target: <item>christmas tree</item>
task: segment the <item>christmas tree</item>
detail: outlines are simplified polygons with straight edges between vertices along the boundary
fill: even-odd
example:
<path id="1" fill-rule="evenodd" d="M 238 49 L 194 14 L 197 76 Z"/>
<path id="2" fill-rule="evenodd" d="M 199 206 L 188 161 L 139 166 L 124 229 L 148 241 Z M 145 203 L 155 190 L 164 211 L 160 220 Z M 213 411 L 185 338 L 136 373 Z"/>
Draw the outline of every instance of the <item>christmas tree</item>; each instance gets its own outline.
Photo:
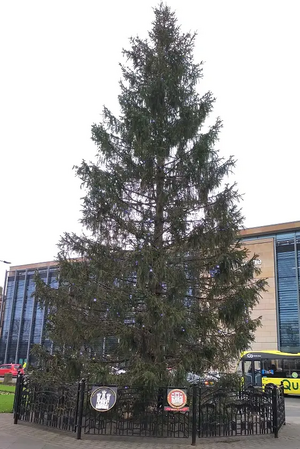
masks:
<path id="1" fill-rule="evenodd" d="M 265 282 L 254 277 L 257 269 L 238 239 L 243 220 L 238 204 L 240 196 L 235 185 L 226 184 L 226 178 L 234 168 L 234 158 L 222 159 L 216 146 L 222 125 L 220 118 L 209 126 L 207 119 L 213 109 L 215 99 L 210 91 L 200 96 L 203 65 L 194 61 L 195 34 L 182 32 L 174 13 L 161 3 L 154 11 L 154 20 L 147 39 L 131 38 L 129 49 L 122 51 L 126 62 L 121 66 L 122 74 L 119 99 L 120 109 L 119 118 L 104 107 L 102 123 L 92 125 L 92 138 L 97 147 L 97 159 L 93 164 L 83 161 L 76 171 L 84 190 L 82 223 L 87 231 L 84 235 L 64 234 L 59 244 L 60 286 L 54 291 L 38 283 L 37 295 L 45 300 L 49 308 L 48 329 L 58 351 L 84 361 L 85 368 L 93 363 L 100 367 L 124 366 L 132 383 L 167 384 L 171 372 L 181 379 L 190 371 L 200 373 L 211 367 L 225 369 L 233 358 L 249 346 L 259 321 L 251 319 L 251 311 L 258 301 Z"/>

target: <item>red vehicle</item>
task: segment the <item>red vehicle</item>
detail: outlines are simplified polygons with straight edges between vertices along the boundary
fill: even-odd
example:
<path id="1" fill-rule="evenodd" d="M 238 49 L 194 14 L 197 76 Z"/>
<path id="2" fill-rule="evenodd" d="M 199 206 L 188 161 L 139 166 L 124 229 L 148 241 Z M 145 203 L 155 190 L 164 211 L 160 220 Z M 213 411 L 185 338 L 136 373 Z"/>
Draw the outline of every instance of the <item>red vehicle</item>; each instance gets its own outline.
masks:
<path id="1" fill-rule="evenodd" d="M 24 374 L 24 369 L 23 369 L 21 364 L 3 364 L 1 365 L 0 366 L 0 377 L 2 377 L 6 374 L 12 374 L 13 377 L 16 377 L 18 373 L 18 371 L 22 374 Z"/>

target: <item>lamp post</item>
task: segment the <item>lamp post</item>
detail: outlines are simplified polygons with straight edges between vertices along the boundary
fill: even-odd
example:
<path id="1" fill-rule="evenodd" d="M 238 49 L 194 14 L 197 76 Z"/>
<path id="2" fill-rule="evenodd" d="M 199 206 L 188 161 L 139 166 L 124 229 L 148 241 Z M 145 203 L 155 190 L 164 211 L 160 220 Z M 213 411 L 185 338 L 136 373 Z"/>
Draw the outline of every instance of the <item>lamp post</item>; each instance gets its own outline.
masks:
<path id="1" fill-rule="evenodd" d="M 1 288 L 0 302 L 0 338 L 2 334 L 3 318 L 3 314 L 5 298 L 5 294 L 6 280 L 6 276 L 5 278 L 5 282 L 4 289 Z M 0 260 L 0 262 L 1 262 L 5 264 L 9 264 L 12 263 L 4 260 Z M 1 362 L 2 364 L 2 361 Z"/>

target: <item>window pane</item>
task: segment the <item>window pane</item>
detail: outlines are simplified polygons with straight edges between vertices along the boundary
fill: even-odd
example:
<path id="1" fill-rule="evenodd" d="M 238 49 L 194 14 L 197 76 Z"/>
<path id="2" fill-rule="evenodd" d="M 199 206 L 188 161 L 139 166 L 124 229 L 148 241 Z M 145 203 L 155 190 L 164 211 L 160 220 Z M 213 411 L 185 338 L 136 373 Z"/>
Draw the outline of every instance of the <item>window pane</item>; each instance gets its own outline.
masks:
<path id="1" fill-rule="evenodd" d="M 277 243 L 276 247 L 277 251 L 277 268 L 278 290 L 279 325 L 280 335 L 280 350 L 288 352 L 295 352 L 300 350 L 299 339 L 298 299 L 298 291 L 296 267 L 294 234 L 282 236 L 277 237 Z"/>

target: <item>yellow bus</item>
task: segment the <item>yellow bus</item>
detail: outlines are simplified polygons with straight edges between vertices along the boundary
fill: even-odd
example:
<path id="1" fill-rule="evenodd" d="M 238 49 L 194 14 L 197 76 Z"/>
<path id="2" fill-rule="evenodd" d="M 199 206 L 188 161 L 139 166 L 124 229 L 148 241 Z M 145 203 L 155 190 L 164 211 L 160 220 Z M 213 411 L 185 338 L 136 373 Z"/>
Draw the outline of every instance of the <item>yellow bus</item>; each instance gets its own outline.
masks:
<path id="1" fill-rule="evenodd" d="M 251 385 L 255 386 L 264 387 L 267 385 L 279 385 L 283 384 L 285 394 L 300 395 L 300 353 L 288 353 L 270 350 L 271 351 L 244 351 L 241 355 L 240 361 L 242 374 L 244 379 L 244 383 L 246 387 Z"/>

